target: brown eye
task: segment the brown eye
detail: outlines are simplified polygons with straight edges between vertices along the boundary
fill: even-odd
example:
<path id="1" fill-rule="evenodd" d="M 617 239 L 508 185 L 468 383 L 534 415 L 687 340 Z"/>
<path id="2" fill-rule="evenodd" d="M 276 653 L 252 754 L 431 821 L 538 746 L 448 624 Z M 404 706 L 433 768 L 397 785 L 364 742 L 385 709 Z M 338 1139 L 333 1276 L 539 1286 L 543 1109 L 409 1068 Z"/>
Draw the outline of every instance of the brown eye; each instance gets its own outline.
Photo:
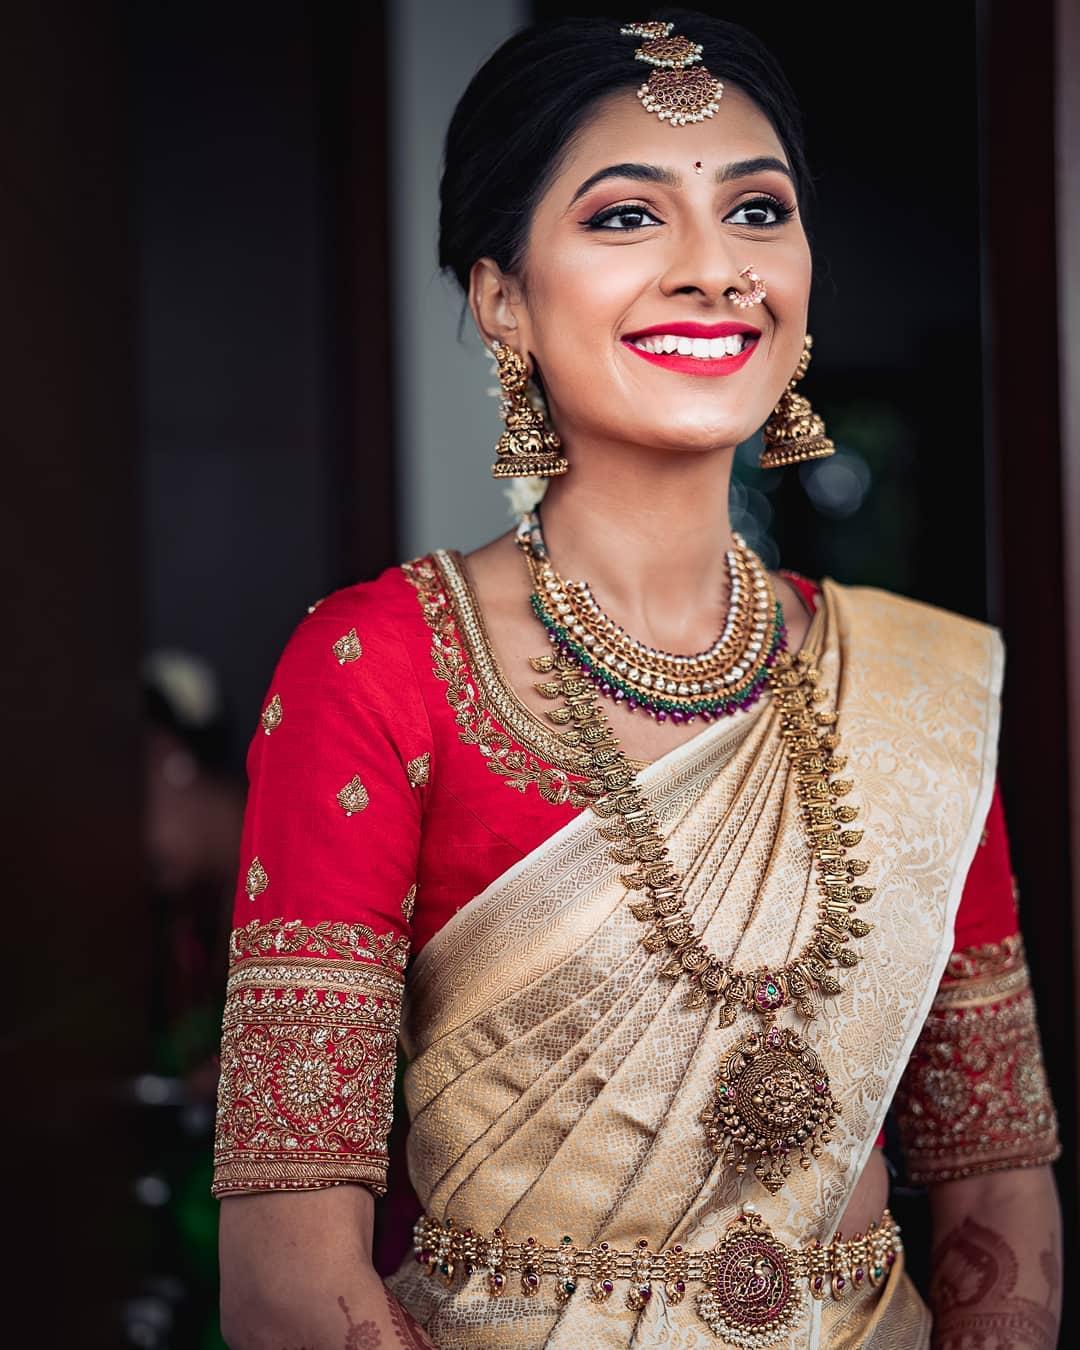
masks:
<path id="1" fill-rule="evenodd" d="M 763 196 L 743 204 L 725 219 L 729 223 L 761 227 L 773 226 L 782 224 L 794 215 L 795 207 L 786 206 L 775 198 Z"/>
<path id="2" fill-rule="evenodd" d="M 643 206 L 623 204 L 607 208 L 599 212 L 587 222 L 587 228 L 594 229 L 621 230 L 636 230 L 651 225 L 663 223 Z"/>

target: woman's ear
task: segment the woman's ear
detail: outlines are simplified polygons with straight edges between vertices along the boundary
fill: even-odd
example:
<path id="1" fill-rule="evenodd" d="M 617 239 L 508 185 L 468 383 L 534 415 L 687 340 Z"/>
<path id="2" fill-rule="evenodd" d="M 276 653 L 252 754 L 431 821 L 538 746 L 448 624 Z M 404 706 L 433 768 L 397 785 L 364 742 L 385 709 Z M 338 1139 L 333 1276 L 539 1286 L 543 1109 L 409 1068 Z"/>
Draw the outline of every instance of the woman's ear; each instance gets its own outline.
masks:
<path id="1" fill-rule="evenodd" d="M 490 348 L 493 341 L 499 340 L 524 355 L 528 352 L 528 323 L 523 291 L 516 278 L 504 272 L 493 259 L 485 257 L 477 260 L 471 268 L 468 301 L 472 315 L 485 346 Z"/>

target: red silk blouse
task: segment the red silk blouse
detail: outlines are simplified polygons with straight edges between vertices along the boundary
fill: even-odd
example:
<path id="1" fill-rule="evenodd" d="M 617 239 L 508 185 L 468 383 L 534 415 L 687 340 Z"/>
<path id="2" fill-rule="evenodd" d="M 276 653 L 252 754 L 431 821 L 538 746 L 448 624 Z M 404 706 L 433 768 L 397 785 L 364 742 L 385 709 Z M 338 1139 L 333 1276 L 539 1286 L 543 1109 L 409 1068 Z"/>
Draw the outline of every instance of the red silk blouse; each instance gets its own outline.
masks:
<path id="1" fill-rule="evenodd" d="M 462 632 L 436 568 L 424 558 L 340 591 L 313 606 L 288 643 L 274 674 L 248 756 L 249 792 L 236 897 L 222 1047 L 214 1186 L 217 1195 L 362 1182 L 381 1194 L 386 1184 L 397 1032 L 406 963 L 456 911 L 575 816 L 566 775 L 498 719 L 472 666 L 482 634 Z M 953 956 L 895 1102 L 911 1174 L 926 1181 L 1047 1161 L 1058 1148 L 1024 962 L 1001 798 L 996 789 L 956 918 Z M 811 610 L 819 593 L 815 584 L 787 574 Z"/>

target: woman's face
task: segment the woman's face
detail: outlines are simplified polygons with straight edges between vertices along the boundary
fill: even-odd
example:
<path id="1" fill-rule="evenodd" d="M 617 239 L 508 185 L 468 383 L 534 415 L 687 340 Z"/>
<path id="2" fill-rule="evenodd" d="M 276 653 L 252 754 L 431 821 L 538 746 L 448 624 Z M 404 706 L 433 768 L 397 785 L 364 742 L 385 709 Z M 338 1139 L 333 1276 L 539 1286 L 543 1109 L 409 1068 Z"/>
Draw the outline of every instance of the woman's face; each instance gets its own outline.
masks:
<path id="1" fill-rule="evenodd" d="M 806 328 L 812 262 L 784 152 L 769 122 L 747 95 L 727 84 L 717 116 L 702 123 L 673 128 L 645 111 L 631 91 L 608 98 L 578 137 L 533 215 L 513 314 L 519 330 L 505 339 L 537 361 L 556 428 L 567 440 L 595 438 L 672 450 L 692 451 L 734 445 L 750 437 L 768 417 L 798 363 Z M 707 337 L 729 335 L 726 345 L 747 344 L 739 353 L 699 360 L 642 351 L 635 340 L 654 348 L 672 347 L 671 338 L 693 337 L 695 326 Z M 768 288 L 765 302 L 740 309 L 724 292 L 750 289 L 740 270 L 751 265 Z"/>

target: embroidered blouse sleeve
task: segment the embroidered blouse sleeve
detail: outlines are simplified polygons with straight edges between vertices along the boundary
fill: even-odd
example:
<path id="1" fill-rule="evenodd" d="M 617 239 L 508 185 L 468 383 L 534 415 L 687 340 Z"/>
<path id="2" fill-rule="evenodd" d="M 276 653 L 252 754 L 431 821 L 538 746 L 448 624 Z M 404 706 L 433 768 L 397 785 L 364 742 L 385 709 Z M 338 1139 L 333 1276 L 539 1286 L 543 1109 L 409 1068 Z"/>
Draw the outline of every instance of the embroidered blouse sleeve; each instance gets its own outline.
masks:
<path id="1" fill-rule="evenodd" d="M 430 732 L 409 657 L 379 609 L 372 583 L 340 592 L 318 605 L 292 636 L 276 669 L 248 756 L 249 792 L 243 831 L 223 1028 L 213 1191 L 220 1196 L 280 1189 L 310 1189 L 356 1181 L 384 1193 L 402 988 L 408 953 L 423 800 L 430 771 Z"/>
<path id="2" fill-rule="evenodd" d="M 982 838 L 967 878 L 956 921 L 953 953 L 897 1094 L 897 1119 L 911 1179 L 926 1184 L 999 1170 L 1052 1162 L 1060 1153 L 1055 1114 L 1044 1071 L 1038 1027 L 1021 934 L 1002 803 L 996 786 Z"/>

